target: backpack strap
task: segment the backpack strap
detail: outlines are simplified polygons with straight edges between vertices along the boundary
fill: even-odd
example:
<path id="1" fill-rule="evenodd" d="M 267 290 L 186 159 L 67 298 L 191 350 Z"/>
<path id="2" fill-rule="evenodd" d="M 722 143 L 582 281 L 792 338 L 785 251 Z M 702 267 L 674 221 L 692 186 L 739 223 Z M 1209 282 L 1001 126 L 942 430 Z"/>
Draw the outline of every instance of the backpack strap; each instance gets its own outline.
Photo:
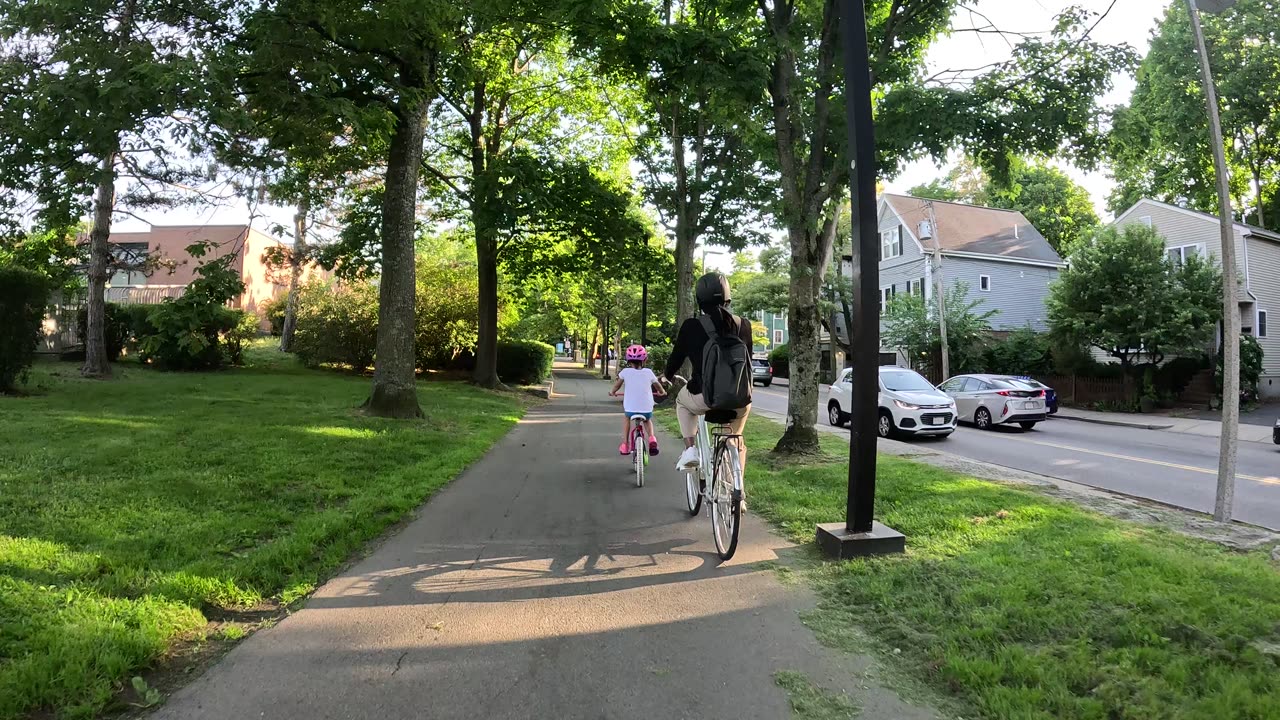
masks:
<path id="1" fill-rule="evenodd" d="M 719 335 L 715 327 L 714 323 L 708 315 L 702 314 L 698 318 L 708 335 L 709 339 L 714 339 L 720 336 Z"/>

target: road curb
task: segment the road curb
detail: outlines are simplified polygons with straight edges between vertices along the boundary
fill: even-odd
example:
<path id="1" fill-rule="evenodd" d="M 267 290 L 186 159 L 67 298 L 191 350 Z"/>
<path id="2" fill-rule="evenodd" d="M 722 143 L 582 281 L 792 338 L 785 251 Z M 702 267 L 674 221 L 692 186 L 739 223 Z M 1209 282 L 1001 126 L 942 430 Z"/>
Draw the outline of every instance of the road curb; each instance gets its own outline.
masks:
<path id="1" fill-rule="evenodd" d="M 1108 420 L 1071 415 L 1060 412 L 1051 416 L 1055 418 L 1096 424 L 1152 430 L 1168 430 L 1174 427 L 1173 424 L 1155 424 Z"/>

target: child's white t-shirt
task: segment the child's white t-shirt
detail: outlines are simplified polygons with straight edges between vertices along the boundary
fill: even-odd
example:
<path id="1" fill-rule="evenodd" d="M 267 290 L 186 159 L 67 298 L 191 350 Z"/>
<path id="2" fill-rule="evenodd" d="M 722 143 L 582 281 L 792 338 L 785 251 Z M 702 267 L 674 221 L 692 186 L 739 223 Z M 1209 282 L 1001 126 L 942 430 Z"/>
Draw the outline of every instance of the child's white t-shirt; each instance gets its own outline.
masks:
<path id="1" fill-rule="evenodd" d="M 623 383 L 624 395 L 623 404 L 624 412 L 631 413 L 653 413 L 654 403 L 652 385 L 657 382 L 657 377 L 650 368 L 636 368 L 626 367 L 619 372 L 619 376 Z"/>

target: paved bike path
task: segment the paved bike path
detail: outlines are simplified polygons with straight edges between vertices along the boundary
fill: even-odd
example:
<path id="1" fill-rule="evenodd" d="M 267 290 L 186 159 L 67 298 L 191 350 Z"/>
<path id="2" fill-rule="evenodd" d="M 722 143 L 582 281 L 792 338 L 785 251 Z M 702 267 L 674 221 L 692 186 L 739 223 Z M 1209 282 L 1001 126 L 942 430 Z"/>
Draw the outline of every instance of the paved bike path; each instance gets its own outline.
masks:
<path id="1" fill-rule="evenodd" d="M 440 718 L 788 718 L 787 695 L 773 681 L 777 671 L 798 671 L 826 688 L 849 693 L 869 718 L 928 718 L 933 714 L 904 705 L 891 693 L 867 686 L 864 660 L 822 648 L 797 616 L 813 602 L 803 588 L 783 585 L 764 561 L 776 560 L 789 546 L 748 515 L 736 558 L 719 563 L 705 515 L 690 519 L 684 507 L 683 482 L 673 468 L 677 440 L 663 435 L 663 454 L 652 463 L 645 489 L 636 489 L 628 462 L 617 455 L 621 408 L 607 396 L 608 385 L 581 371 L 558 370 L 555 400 L 534 410 L 486 456 L 422 508 L 417 518 L 365 558 L 319 589 L 304 609 L 246 640 L 195 682 L 176 693 L 154 717 L 193 720 L 231 718 L 335 719 Z"/>

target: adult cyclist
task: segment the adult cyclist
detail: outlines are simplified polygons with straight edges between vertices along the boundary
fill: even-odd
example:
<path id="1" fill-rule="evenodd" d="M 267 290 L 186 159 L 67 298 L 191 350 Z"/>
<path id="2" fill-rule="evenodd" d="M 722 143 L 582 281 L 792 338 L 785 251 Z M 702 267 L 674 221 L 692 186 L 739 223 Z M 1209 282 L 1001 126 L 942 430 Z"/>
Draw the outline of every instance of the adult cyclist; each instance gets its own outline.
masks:
<path id="1" fill-rule="evenodd" d="M 685 449 L 677 461 L 677 469 L 686 470 L 698 466 L 700 459 L 695 444 L 699 418 L 709 411 L 702 394 L 702 378 L 703 352 L 710 338 L 702 322 L 696 317 L 685 320 L 680 327 L 671 353 L 662 376 L 669 381 L 678 373 L 686 360 L 692 363 L 692 373 L 687 384 L 678 394 L 675 401 L 677 414 Z M 736 334 L 749 349 L 753 344 L 751 321 L 730 312 L 731 294 L 728 280 L 718 273 L 708 273 L 698 279 L 695 288 L 696 301 L 701 313 L 709 317 L 717 333 L 723 336 Z M 729 425 L 732 433 L 741 435 L 752 407 L 748 405 L 736 411 L 737 416 Z M 740 440 L 739 447 L 741 464 L 745 476 L 746 452 L 745 443 Z"/>

